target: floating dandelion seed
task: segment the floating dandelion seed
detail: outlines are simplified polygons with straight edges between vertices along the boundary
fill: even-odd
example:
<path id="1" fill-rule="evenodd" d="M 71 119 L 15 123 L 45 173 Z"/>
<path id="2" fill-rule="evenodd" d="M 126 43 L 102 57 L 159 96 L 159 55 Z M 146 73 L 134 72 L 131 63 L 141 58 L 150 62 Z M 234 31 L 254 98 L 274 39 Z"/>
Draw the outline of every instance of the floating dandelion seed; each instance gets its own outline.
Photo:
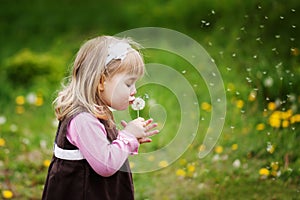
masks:
<path id="1" fill-rule="evenodd" d="M 264 86 L 267 87 L 272 87 L 272 86 L 274 82 L 272 77 L 267 77 L 264 81 Z"/>
<path id="2" fill-rule="evenodd" d="M 219 52 L 219 53 L 222 58 L 223 58 L 223 56 L 224 52 L 222 51 Z"/>

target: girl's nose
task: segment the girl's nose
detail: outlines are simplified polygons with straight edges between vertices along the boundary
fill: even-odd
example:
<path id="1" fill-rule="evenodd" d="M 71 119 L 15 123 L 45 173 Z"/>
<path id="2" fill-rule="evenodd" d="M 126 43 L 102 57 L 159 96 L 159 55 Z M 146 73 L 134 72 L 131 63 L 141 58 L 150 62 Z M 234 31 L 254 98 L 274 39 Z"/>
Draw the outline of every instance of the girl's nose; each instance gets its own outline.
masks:
<path id="1" fill-rule="evenodd" d="M 137 92 L 136 87 L 134 86 L 131 91 L 130 96 L 134 96 Z"/>

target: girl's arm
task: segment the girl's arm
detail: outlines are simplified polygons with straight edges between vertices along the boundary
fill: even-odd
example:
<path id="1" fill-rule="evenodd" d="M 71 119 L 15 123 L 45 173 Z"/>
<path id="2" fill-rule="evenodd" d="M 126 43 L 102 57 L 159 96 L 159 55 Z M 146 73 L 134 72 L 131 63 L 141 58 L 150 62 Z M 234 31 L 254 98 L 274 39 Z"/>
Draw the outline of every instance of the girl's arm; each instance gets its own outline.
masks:
<path id="1" fill-rule="evenodd" d="M 87 161 L 94 170 L 97 173 L 102 176 L 107 177 L 112 175 L 121 168 L 127 158 L 131 154 L 136 154 L 139 146 L 139 142 L 134 136 L 129 133 L 125 131 L 120 131 L 118 138 L 111 143 L 107 140 L 106 131 L 104 125 L 96 118 L 92 115 L 88 113 L 80 113 L 70 121 L 68 128 L 67 137 L 69 141 L 79 149 Z"/>

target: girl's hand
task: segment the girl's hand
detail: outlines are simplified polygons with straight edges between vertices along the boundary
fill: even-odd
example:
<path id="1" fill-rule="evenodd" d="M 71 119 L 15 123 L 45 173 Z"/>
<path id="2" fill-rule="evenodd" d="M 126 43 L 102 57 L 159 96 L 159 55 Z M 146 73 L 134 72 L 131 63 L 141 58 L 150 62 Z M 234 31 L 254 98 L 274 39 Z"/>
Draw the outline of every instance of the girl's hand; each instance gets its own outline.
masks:
<path id="1" fill-rule="evenodd" d="M 159 133 L 159 130 L 151 130 L 156 127 L 157 127 L 157 123 L 153 123 L 153 119 L 150 119 L 146 120 L 142 118 L 138 118 L 128 123 L 123 120 L 122 119 L 121 123 L 125 130 L 134 135 L 138 140 L 140 144 L 145 143 L 147 143 L 152 141 L 149 137 L 158 133 Z"/>

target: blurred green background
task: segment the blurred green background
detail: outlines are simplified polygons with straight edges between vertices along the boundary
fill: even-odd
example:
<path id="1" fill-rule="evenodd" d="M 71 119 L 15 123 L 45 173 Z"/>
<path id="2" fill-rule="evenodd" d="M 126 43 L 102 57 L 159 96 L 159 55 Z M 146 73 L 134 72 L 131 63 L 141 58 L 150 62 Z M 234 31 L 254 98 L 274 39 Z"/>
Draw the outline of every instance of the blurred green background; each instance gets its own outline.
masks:
<path id="1" fill-rule="evenodd" d="M 300 3 L 296 0 L 270 0 L 260 1 L 220 0 L 162 1 L 156 0 L 148 1 L 142 0 L 138 1 L 54 0 L 1 0 L 0 17 L 0 190 L 0 198 L 9 199 L 40 199 L 49 161 L 52 154 L 52 148 L 56 125 L 53 109 L 51 104 L 64 77 L 68 75 L 74 55 L 85 40 L 100 35 L 113 35 L 129 29 L 149 26 L 168 28 L 181 32 L 198 41 L 213 58 L 223 78 L 227 99 L 227 116 L 222 134 L 213 152 L 203 159 L 198 159 L 198 153 L 206 147 L 201 146 L 201 133 L 207 128 L 211 114 L 210 95 L 206 92 L 196 91 L 201 111 L 199 136 L 178 161 L 171 163 L 152 157 L 148 160 L 164 168 L 154 172 L 134 175 L 137 199 L 300 199 L 300 161 L 299 157 L 300 89 Z M 160 136 L 153 137 L 153 143 L 142 146 L 140 151 L 150 151 L 161 148 L 172 139 L 172 132 L 178 120 L 178 114 L 173 108 L 177 105 L 170 92 L 164 92 L 162 88 L 141 88 L 140 94 L 150 92 L 150 98 L 165 106 L 168 113 L 168 119 Z M 165 52 L 145 50 L 145 62 L 164 63 L 181 72 L 190 66 L 185 61 Z M 195 80 L 193 73 L 185 73 L 187 80 Z M 147 110 L 142 114 L 147 116 Z"/>

